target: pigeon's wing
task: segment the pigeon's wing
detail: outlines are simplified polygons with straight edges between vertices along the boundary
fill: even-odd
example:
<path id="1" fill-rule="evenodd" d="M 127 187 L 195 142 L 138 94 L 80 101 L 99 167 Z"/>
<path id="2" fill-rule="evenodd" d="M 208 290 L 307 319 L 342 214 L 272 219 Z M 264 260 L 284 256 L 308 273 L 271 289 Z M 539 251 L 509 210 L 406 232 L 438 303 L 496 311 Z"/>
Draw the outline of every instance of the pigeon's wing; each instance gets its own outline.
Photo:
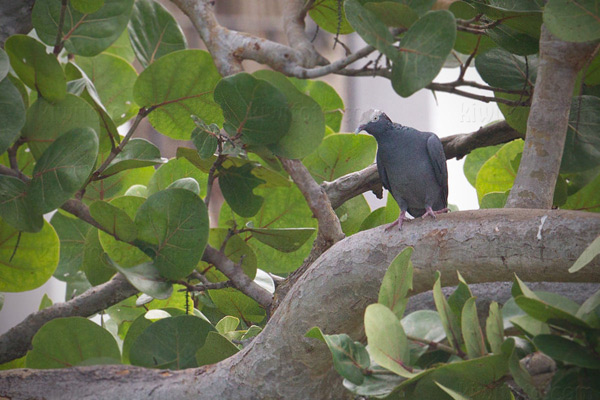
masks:
<path id="1" fill-rule="evenodd" d="M 443 146 L 440 140 L 435 134 L 432 134 L 427 140 L 427 149 L 430 160 L 434 170 L 436 179 L 438 183 L 442 188 L 445 200 L 447 199 L 448 191 L 448 174 L 445 155 Z"/>
<path id="2" fill-rule="evenodd" d="M 388 178 L 387 173 L 381 161 L 379 152 L 377 152 L 376 160 L 377 168 L 378 172 L 384 188 L 390 191 L 390 187 Z"/>

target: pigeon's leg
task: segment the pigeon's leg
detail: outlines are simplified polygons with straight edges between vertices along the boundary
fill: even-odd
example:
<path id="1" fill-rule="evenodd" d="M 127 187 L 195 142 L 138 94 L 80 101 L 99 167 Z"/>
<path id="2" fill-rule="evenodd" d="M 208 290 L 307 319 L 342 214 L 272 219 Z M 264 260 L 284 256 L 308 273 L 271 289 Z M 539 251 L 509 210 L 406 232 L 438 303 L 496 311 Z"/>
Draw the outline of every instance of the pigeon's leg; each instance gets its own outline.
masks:
<path id="1" fill-rule="evenodd" d="M 385 228 L 385 231 L 389 231 L 390 230 L 397 225 L 398 225 L 398 230 L 401 230 L 403 222 L 408 219 L 404 216 L 406 215 L 406 211 L 402 211 L 398 219 L 390 224 L 389 226 Z"/>
<path id="2" fill-rule="evenodd" d="M 437 214 L 445 213 L 450 212 L 450 209 L 448 208 L 444 208 L 440 210 L 435 211 L 434 212 L 430 206 L 426 207 L 426 213 L 421 217 L 424 218 L 429 215 L 435 219 Z"/>

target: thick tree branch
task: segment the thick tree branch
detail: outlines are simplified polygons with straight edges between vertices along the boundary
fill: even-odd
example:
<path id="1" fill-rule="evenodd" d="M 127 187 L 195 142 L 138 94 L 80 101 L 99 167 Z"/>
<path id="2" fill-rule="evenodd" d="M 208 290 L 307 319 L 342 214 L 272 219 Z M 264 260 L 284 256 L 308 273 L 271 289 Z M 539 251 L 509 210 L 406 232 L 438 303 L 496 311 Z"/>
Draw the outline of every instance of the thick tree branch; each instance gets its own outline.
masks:
<path id="1" fill-rule="evenodd" d="M 88 317 L 93 315 L 136 294 L 138 290 L 131 285 L 122 275 L 118 274 L 108 282 L 90 289 L 78 296 L 64 303 L 57 303 L 49 307 L 31 314 L 23 321 L 9 330 L 0 337 L 0 364 L 24 356 L 31 345 L 31 341 L 36 332 L 47 322 L 56 318 L 77 316 Z"/>
<path id="2" fill-rule="evenodd" d="M 505 207 L 538 208 L 551 208 L 553 203 L 554 190 L 559 172 L 566 136 L 572 95 L 578 72 L 588 61 L 598 43 L 577 43 L 565 42 L 555 37 L 542 24 L 542 32 L 540 40 L 540 50 L 539 63 L 534 95 L 528 120 L 526 140 L 518 172 Z"/>
<path id="3" fill-rule="evenodd" d="M 474 149 L 508 142 L 521 137 L 519 133 L 508 125 L 505 120 L 481 128 L 477 131 L 467 134 L 459 134 L 445 137 L 441 139 L 447 159 L 455 158 L 459 159 L 470 153 Z M 346 201 L 358 195 L 368 191 L 372 191 L 381 192 L 381 184 L 375 164 L 362 170 L 352 173 L 339 178 L 331 182 L 323 182 L 321 185 L 324 189 L 329 197 L 333 208 L 337 208 Z"/>
<path id="4" fill-rule="evenodd" d="M 312 42 L 306 37 L 305 30 L 305 19 L 308 11 L 314 2 L 314 0 L 287 0 L 283 12 L 283 27 L 287 37 L 289 45 L 294 49 L 301 54 L 306 66 L 324 65 L 328 61 L 318 53 L 314 47 Z"/>
<path id="5" fill-rule="evenodd" d="M 293 69 L 291 75 L 301 79 L 312 79 L 327 75 L 331 73 L 336 73 L 358 60 L 367 56 L 375 51 L 375 48 L 371 46 L 367 46 L 351 54 L 345 58 L 324 66 L 311 68 L 306 68 L 298 66 Z"/>
<path id="6" fill-rule="evenodd" d="M 4 43 L 9 36 L 16 34 L 26 34 L 32 29 L 31 14 L 35 0 L 24 0 L 20 1 L 4 1 L 0 2 L 0 47 L 4 48 Z"/>
<path id="7" fill-rule="evenodd" d="M 65 399 L 76 384 L 78 399 L 97 397 L 100 392 L 105 399 L 120 399 L 187 398 L 192 392 L 195 399 L 219 399 L 225 392 L 229 398 L 341 399 L 353 397 L 342 388 L 340 376 L 333 370 L 330 354 L 323 343 L 303 336 L 312 326 L 319 326 L 328 334 L 346 332 L 356 339 L 363 339 L 363 314 L 366 306 L 377 301 L 379 286 L 389 263 L 406 246 L 413 246 L 414 294 L 432 289 L 435 270 L 442 271 L 444 285 L 457 284 L 456 269 L 470 283 L 510 281 L 515 273 L 525 281 L 547 281 L 600 282 L 600 260 L 596 260 L 576 274 L 569 274 L 567 269 L 600 232 L 600 215 L 574 211 L 502 209 L 458 212 L 439 216 L 436 220 L 416 220 L 406 223 L 401 232 L 385 232 L 383 227 L 361 232 L 337 243 L 315 262 L 292 289 L 260 335 L 245 349 L 219 364 L 185 371 L 156 371 L 127 366 L 99 366 L 61 370 L 16 370 L 0 372 L 0 395 L 17 398 Z"/>

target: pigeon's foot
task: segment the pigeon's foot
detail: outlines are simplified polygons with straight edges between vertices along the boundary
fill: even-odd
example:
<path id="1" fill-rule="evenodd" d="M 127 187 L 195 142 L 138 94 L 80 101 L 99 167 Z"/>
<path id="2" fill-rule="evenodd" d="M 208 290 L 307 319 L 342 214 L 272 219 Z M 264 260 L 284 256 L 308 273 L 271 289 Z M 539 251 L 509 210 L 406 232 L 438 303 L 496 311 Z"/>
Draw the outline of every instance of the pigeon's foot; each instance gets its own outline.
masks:
<path id="1" fill-rule="evenodd" d="M 437 214 L 440 214 L 450 212 L 450 209 L 448 208 L 444 208 L 440 210 L 434 211 L 433 211 L 431 207 L 426 207 L 426 213 L 421 217 L 424 218 L 429 215 L 430 216 L 435 219 Z"/>
<path id="2" fill-rule="evenodd" d="M 397 225 L 398 225 L 398 230 L 401 230 L 403 222 L 409 218 L 407 218 L 405 217 L 406 211 L 402 211 L 398 219 L 385 228 L 386 233 L 388 231 L 389 231 Z"/>

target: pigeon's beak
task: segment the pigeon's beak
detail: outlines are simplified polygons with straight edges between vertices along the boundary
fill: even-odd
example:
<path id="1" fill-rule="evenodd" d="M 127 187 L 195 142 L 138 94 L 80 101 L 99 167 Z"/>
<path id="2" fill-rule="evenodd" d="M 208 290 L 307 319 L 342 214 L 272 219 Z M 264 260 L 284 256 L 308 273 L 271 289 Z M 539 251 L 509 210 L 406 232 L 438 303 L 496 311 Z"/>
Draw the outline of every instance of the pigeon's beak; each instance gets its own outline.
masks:
<path id="1" fill-rule="evenodd" d="M 354 133 L 357 134 L 362 131 L 364 130 L 365 125 L 359 125 L 356 129 Z"/>

